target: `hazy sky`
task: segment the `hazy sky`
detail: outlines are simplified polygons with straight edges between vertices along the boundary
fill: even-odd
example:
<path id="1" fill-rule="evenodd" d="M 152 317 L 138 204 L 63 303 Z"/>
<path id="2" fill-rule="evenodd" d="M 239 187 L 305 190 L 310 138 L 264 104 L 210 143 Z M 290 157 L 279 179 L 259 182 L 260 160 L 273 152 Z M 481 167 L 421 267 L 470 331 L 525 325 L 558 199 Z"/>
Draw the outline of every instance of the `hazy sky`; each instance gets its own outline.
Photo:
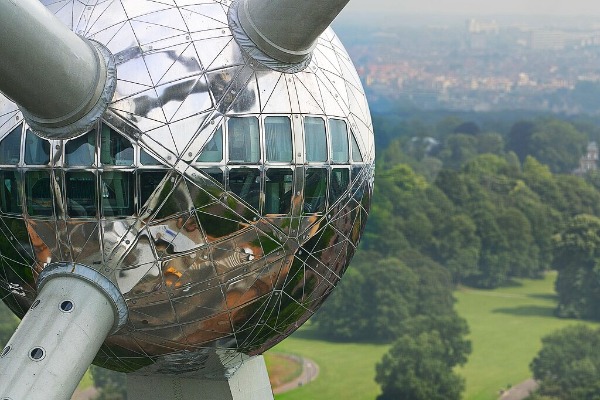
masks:
<path id="1" fill-rule="evenodd" d="M 563 15 L 600 15 L 600 2 L 595 0 L 478 0 L 351 0 L 347 7 L 347 12 L 392 11 L 410 14 L 411 13 L 477 14 L 540 14 Z"/>

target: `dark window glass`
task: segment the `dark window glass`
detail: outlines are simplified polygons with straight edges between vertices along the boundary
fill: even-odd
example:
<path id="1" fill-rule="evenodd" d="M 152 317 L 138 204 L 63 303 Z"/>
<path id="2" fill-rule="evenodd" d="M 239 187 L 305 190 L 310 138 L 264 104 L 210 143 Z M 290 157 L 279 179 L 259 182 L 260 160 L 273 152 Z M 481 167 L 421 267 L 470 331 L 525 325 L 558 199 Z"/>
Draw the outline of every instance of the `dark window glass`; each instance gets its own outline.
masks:
<path id="1" fill-rule="evenodd" d="M 265 188 L 265 205 L 264 214 L 289 214 L 291 207 L 291 203 L 293 184 L 293 175 L 291 170 L 285 169 L 270 169 L 266 171 Z"/>
<path id="2" fill-rule="evenodd" d="M 313 213 L 324 212 L 326 204 L 327 182 L 327 170 L 320 168 L 309 168 L 306 172 L 304 192 L 304 213 Z"/>
<path id="3" fill-rule="evenodd" d="M 355 162 L 362 162 L 363 160 L 358 144 L 353 131 L 351 129 L 352 149 L 352 161 Z"/>
<path id="4" fill-rule="evenodd" d="M 139 173 L 140 177 L 140 207 L 146 204 L 146 203 L 150 197 L 160 184 L 166 174 L 166 171 L 145 171 Z"/>
<path id="5" fill-rule="evenodd" d="M 291 162 L 293 157 L 292 150 L 292 136 L 290 119 L 287 117 L 275 116 L 277 117 L 269 117 L 265 118 L 265 137 L 266 157 L 267 161 L 278 162 Z"/>
<path id="6" fill-rule="evenodd" d="M 336 119 L 330 119 L 329 122 L 330 131 L 332 148 L 332 162 L 337 163 L 349 163 L 349 147 L 347 129 L 345 121 Z"/>
<path id="7" fill-rule="evenodd" d="M 18 164 L 20 157 L 20 147 L 21 139 L 22 125 L 20 125 L 10 132 L 0 143 L 0 164 L 10 165 L 14 165 Z"/>
<path id="8" fill-rule="evenodd" d="M 97 214 L 97 208 L 96 185 L 95 175 L 91 172 L 84 171 L 78 172 L 71 171 L 65 174 L 66 193 L 68 213 L 69 217 L 95 217 Z"/>
<path id="9" fill-rule="evenodd" d="M 91 166 L 94 162 L 95 140 L 96 131 L 93 130 L 80 137 L 67 141 L 65 148 L 65 163 L 69 166 Z"/>
<path id="10" fill-rule="evenodd" d="M 100 160 L 102 164 L 106 165 L 125 166 L 129 166 L 133 165 L 134 152 L 132 144 L 128 140 L 105 124 L 102 127 L 100 139 L 101 144 L 100 153 Z"/>
<path id="11" fill-rule="evenodd" d="M 259 136 L 258 119 L 255 117 L 244 117 L 242 118 L 231 118 L 228 122 L 228 135 L 229 157 L 229 161 L 235 163 L 258 163 L 260 159 L 260 151 Z"/>
<path id="12" fill-rule="evenodd" d="M 329 190 L 329 203 L 332 204 L 336 201 L 348 190 L 349 180 L 349 169 L 333 169 L 331 173 L 331 180 Z"/>
<path id="13" fill-rule="evenodd" d="M 311 162 L 327 162 L 327 146 L 325 124 L 324 120 L 322 118 L 306 117 L 304 123 L 306 155 L 306 161 Z"/>
<path id="14" fill-rule="evenodd" d="M 47 165 L 50 161 L 50 142 L 35 135 L 29 128 L 26 132 L 25 153 L 25 163 L 31 165 Z"/>
<path id="15" fill-rule="evenodd" d="M 256 209 L 259 209 L 260 187 L 260 171 L 257 169 L 233 169 L 229 171 L 229 190 L 237 195 L 247 203 Z"/>
<path id="16" fill-rule="evenodd" d="M 140 152 L 140 163 L 143 165 L 162 165 L 159 161 L 142 149 Z"/>
<path id="17" fill-rule="evenodd" d="M 29 215 L 34 216 L 49 216 L 53 215 L 53 200 L 51 190 L 51 177 L 49 171 L 27 171 L 25 174 L 25 187 L 27 203 L 27 210 Z"/>
<path id="18" fill-rule="evenodd" d="M 0 171 L 0 179 L 1 183 L 0 188 L 0 210 L 5 213 L 15 213 L 20 214 L 22 213 L 19 187 L 19 174 L 15 171 Z"/>
<path id="19" fill-rule="evenodd" d="M 103 172 L 102 177 L 101 189 L 102 197 L 102 211 L 104 216 L 129 216 L 134 214 L 134 174 L 130 172 L 112 171 L 114 172 Z"/>
<path id="20" fill-rule="evenodd" d="M 204 168 L 200 170 L 218 182 L 223 185 L 224 183 L 224 176 L 223 171 L 219 168 Z"/>
<path id="21" fill-rule="evenodd" d="M 212 137 L 204 147 L 200 155 L 197 160 L 199 162 L 221 162 L 223 158 L 223 130 L 221 126 L 214 133 Z"/>

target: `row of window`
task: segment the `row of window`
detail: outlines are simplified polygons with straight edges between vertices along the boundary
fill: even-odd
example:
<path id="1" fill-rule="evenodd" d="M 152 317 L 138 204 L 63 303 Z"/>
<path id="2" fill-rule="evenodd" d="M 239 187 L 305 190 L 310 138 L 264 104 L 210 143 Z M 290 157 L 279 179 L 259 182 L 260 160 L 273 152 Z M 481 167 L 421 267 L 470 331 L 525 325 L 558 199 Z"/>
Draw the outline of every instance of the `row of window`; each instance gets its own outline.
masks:
<path id="1" fill-rule="evenodd" d="M 294 144 L 290 118 L 286 116 L 269 116 L 264 119 L 264 136 L 260 136 L 259 119 L 255 116 L 228 118 L 227 123 L 217 129 L 202 151 L 196 161 L 202 163 L 258 164 L 261 159 L 261 142 L 264 141 L 264 160 L 271 163 L 289 163 L 293 162 Z M 304 142 L 306 161 L 310 163 L 321 163 L 346 164 L 363 160 L 352 130 L 348 129 L 345 121 L 338 119 L 325 120 L 319 117 L 304 117 Z M 106 125 L 101 125 L 99 136 L 95 129 L 82 136 L 65 142 L 64 149 L 64 165 L 68 167 L 85 167 L 95 165 L 96 149 L 99 148 L 99 163 L 105 166 L 121 166 L 126 167 L 134 165 L 134 147 L 127 139 Z M 9 133 L 0 143 L 0 165 L 18 165 L 22 155 L 24 164 L 41 166 L 49 164 L 51 156 L 50 142 L 40 138 L 27 129 L 25 133 L 25 145 L 21 147 L 22 133 L 22 125 Z M 140 164 L 149 166 L 160 165 L 158 161 L 141 149 L 140 154 Z"/>
<path id="2" fill-rule="evenodd" d="M 98 203 L 102 217 L 133 216 L 135 212 L 136 196 L 141 206 L 145 204 L 167 174 L 167 170 L 139 170 L 134 172 L 128 171 L 107 171 L 97 174 L 91 171 L 64 171 L 64 193 L 68 216 L 74 218 L 83 218 L 98 217 Z M 206 173 L 226 186 L 227 190 L 233 192 L 262 214 L 289 214 L 291 210 L 294 175 L 293 169 L 283 168 L 270 168 L 262 172 L 257 168 L 235 168 L 224 171 L 218 168 L 205 169 Z M 0 212 L 11 214 L 22 214 L 22 194 L 19 188 L 22 180 L 24 184 L 27 214 L 31 216 L 49 217 L 54 215 L 52 187 L 52 176 L 48 170 L 30 170 L 22 172 L 15 170 L 0 170 Z M 327 203 L 332 204 L 340 198 L 349 187 L 351 179 L 359 173 L 360 168 L 356 167 L 351 170 L 347 168 L 306 168 L 305 173 L 304 198 L 303 211 L 308 214 L 325 212 Z"/>

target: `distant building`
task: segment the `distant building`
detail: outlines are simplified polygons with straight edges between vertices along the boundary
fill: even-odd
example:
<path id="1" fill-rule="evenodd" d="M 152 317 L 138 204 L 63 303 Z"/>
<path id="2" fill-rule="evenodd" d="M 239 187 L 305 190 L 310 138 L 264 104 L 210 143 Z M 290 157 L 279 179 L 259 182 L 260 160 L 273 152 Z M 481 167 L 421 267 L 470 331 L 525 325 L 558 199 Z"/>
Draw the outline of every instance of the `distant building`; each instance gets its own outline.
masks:
<path id="1" fill-rule="evenodd" d="M 560 31 L 538 30 L 532 30 L 530 36 L 530 45 L 531 49 L 536 50 L 561 50 L 565 48 L 566 44 L 566 37 L 565 33 Z"/>
<path id="2" fill-rule="evenodd" d="M 598 147 L 596 142 L 590 142 L 587 147 L 587 153 L 581 157 L 580 162 L 579 169 L 575 170 L 575 174 L 580 175 L 586 174 L 588 172 L 597 170 L 598 166 L 597 161 L 598 163 Z"/>

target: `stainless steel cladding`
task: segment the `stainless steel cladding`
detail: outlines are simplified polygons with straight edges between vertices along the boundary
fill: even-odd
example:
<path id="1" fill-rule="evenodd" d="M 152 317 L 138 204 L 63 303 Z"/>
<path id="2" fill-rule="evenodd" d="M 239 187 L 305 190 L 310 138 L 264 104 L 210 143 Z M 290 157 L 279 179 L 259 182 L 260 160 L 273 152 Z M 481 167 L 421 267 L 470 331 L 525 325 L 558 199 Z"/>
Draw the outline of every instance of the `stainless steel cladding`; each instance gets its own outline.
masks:
<path id="1" fill-rule="evenodd" d="M 341 278 L 358 244 L 368 214 L 373 182 L 374 140 L 367 102 L 358 76 L 342 44 L 329 28 L 319 37 L 309 62 L 297 73 L 283 73 L 263 65 L 239 46 L 228 23 L 229 1 L 181 0 L 47 1 L 42 2 L 72 31 L 104 45 L 113 54 L 117 69 L 116 91 L 101 120 L 88 133 L 70 140 L 45 140 L 33 134 L 16 105 L 0 95 L 0 296 L 16 314 L 22 317 L 36 296 L 38 275 L 51 263 L 75 263 L 92 267 L 116 284 L 126 301 L 129 317 L 120 329 L 106 340 L 94 363 L 115 370 L 224 376 L 231 374 L 248 355 L 260 354 L 292 333 L 316 311 Z"/>

